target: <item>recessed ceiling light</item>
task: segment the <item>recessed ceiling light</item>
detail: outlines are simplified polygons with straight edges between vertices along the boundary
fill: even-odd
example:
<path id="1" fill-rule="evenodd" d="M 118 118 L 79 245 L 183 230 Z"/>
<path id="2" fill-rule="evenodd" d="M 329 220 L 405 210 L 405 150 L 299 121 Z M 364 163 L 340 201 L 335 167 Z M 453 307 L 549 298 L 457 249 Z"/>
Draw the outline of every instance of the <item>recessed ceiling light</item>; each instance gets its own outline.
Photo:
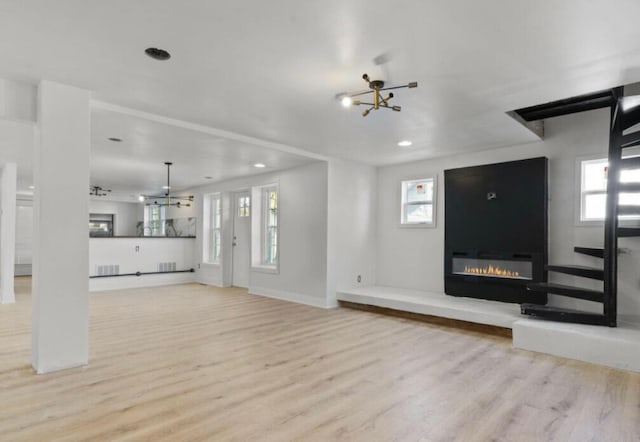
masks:
<path id="1" fill-rule="evenodd" d="M 214 177 L 210 176 L 205 176 L 204 178 L 208 180 L 212 179 Z"/>
<path id="2" fill-rule="evenodd" d="M 164 185 L 166 186 L 162 186 L 162 189 L 166 189 L 166 190 L 170 189 L 170 186 Z"/>
<path id="3" fill-rule="evenodd" d="M 115 137 L 111 137 L 107 139 L 110 141 L 117 142 L 121 142 L 124 141 L 120 138 Z"/>
<path id="4" fill-rule="evenodd" d="M 397 143 L 397 145 L 401 147 L 408 147 L 412 145 L 412 142 L 408 140 L 403 140 Z"/>
<path id="5" fill-rule="evenodd" d="M 156 60 L 161 60 L 161 61 L 170 59 L 171 57 L 170 53 L 167 51 L 163 49 L 151 47 L 145 50 L 146 55 Z"/>
<path id="6" fill-rule="evenodd" d="M 139 195 L 138 197 L 138 201 L 143 202 L 145 201 L 145 197 L 143 195 Z"/>
<path id="7" fill-rule="evenodd" d="M 266 166 L 265 164 L 261 163 L 255 163 L 253 166 L 256 168 L 265 168 Z"/>
<path id="8" fill-rule="evenodd" d="M 34 190 L 35 188 L 35 186 L 31 185 L 27 187 L 31 190 Z"/>

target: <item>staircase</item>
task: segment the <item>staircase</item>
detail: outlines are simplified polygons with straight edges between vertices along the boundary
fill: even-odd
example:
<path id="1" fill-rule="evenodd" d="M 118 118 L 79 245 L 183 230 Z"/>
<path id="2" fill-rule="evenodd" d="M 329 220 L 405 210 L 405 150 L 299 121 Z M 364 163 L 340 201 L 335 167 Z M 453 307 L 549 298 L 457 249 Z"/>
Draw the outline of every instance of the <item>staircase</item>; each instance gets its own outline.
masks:
<path id="1" fill-rule="evenodd" d="M 573 265 L 546 265 L 546 271 L 571 275 L 593 280 L 603 281 L 603 291 L 568 286 L 552 283 L 532 283 L 527 286 L 528 290 L 553 294 L 602 304 L 602 313 L 597 313 L 532 304 L 521 304 L 521 310 L 523 314 L 538 318 L 557 321 L 617 327 L 617 272 L 618 238 L 635 237 L 640 236 L 640 227 L 619 227 L 619 215 L 640 215 L 640 206 L 619 205 L 619 193 L 640 193 L 640 183 L 620 183 L 620 170 L 640 168 L 640 156 L 630 157 L 627 149 L 640 145 L 640 129 L 630 133 L 624 133 L 640 122 L 640 106 L 632 107 L 625 107 L 624 87 L 619 87 L 608 90 L 522 109 L 515 111 L 526 121 L 532 121 L 601 108 L 610 107 L 611 114 L 608 161 L 607 194 L 615 197 L 607 197 L 603 248 L 574 247 L 574 252 L 602 259 L 602 267 L 589 267 Z"/>

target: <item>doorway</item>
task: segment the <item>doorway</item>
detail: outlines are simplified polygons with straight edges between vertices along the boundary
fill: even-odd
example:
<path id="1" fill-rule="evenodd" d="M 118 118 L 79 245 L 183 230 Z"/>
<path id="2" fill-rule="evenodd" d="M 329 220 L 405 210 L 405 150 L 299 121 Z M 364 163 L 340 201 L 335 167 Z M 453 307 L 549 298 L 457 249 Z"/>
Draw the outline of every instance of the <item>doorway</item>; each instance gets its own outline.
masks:
<path id="1" fill-rule="evenodd" d="M 247 189 L 246 191 L 235 192 L 233 195 L 233 212 L 232 273 L 232 285 L 237 287 L 248 288 L 249 284 L 250 257 L 251 211 L 251 200 L 250 193 Z"/>

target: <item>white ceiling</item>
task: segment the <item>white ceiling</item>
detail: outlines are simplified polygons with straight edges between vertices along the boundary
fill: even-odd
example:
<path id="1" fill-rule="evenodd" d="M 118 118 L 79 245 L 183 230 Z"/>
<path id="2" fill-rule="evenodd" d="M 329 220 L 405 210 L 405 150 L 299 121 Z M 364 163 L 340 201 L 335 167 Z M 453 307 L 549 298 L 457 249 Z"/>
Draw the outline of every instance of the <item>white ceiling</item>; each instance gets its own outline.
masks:
<path id="1" fill-rule="evenodd" d="M 172 160 L 176 163 L 176 185 L 200 184 L 206 175 L 218 174 L 223 178 L 251 172 L 250 165 L 261 153 L 280 168 L 306 161 L 294 150 L 341 157 L 378 165 L 534 141 L 534 136 L 504 114 L 509 110 L 640 80 L 640 2 L 636 0 L 483 0 L 400 0 L 393 2 L 378 0 L 303 2 L 294 0 L 213 2 L 208 0 L 173 1 L 141 0 L 0 0 L 0 76 L 34 83 L 44 78 L 93 90 L 96 100 L 240 134 L 291 148 L 289 152 L 269 149 L 262 143 L 231 141 L 175 127 L 169 128 L 132 116 L 102 110 L 96 112 L 91 176 L 115 187 L 123 176 L 143 170 L 146 177 L 161 175 L 163 161 Z M 334 98 L 337 93 L 364 89 L 361 74 L 398 83 L 418 81 L 418 89 L 399 90 L 394 101 L 404 109 L 399 113 L 382 110 L 361 118 L 359 109 L 343 109 Z M 142 53 L 149 46 L 163 47 L 172 53 L 172 60 L 158 63 Z M 125 143 L 118 145 L 103 140 L 121 126 Z M 183 182 L 178 167 L 190 154 L 193 158 Z M 407 150 L 395 146 L 400 139 L 411 139 L 415 144 Z M 373 58 L 382 55 L 389 61 L 377 66 Z M 145 178 L 139 186 L 158 185 Z M 115 162 L 121 176 L 113 175 Z"/>
<path id="2" fill-rule="evenodd" d="M 94 107 L 92 114 L 91 184 L 110 189 L 121 198 L 135 197 L 139 194 L 163 194 L 162 186 L 166 185 L 166 167 L 163 162 L 173 162 L 171 169 L 171 189 L 177 192 L 187 188 L 237 177 L 257 174 L 300 166 L 315 160 L 243 141 L 239 141 L 199 131 L 162 123 L 139 117 Z M 266 168 L 254 168 L 255 163 L 266 164 Z M 122 142 L 109 141 L 110 137 L 121 138 Z"/>

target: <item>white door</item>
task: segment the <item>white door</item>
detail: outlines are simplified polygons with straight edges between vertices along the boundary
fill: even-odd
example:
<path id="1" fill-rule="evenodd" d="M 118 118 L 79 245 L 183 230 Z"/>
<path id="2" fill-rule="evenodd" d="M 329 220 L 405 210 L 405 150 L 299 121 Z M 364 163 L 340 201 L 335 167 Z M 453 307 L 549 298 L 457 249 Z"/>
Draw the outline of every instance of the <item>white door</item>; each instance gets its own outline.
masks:
<path id="1" fill-rule="evenodd" d="M 249 282 L 250 256 L 250 229 L 251 225 L 250 220 L 251 212 L 250 195 L 249 191 L 235 192 L 233 208 L 234 212 L 233 236 L 232 285 L 234 286 L 248 288 Z"/>

